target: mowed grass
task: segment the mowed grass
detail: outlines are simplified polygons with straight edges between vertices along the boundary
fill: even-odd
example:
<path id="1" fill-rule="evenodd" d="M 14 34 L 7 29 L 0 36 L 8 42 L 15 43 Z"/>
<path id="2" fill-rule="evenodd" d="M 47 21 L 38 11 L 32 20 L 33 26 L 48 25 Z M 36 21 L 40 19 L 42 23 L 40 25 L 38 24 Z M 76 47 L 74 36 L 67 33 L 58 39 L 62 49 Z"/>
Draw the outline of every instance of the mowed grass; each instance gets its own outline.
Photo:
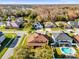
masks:
<path id="1" fill-rule="evenodd" d="M 22 46 L 27 46 L 27 41 L 29 37 L 29 35 L 32 35 L 28 33 L 25 37 L 22 43 Z"/>
<path id="2" fill-rule="evenodd" d="M 72 33 L 66 33 L 70 36 L 73 37 L 75 35 Z"/>
<path id="3" fill-rule="evenodd" d="M 23 35 L 21 39 L 22 39 L 18 46 L 18 47 L 25 46 L 26 46 L 28 37 L 28 35 Z"/>
<path id="4" fill-rule="evenodd" d="M 22 39 L 20 43 L 19 42 L 19 46 L 22 46 L 22 44 L 24 40 L 26 35 L 24 35 L 20 38 Z"/>
<path id="5" fill-rule="evenodd" d="M 0 48 L 0 59 L 8 49 L 11 44 L 15 38 L 16 36 L 16 34 L 13 33 L 9 33 L 7 34 L 8 33 L 4 34 L 5 37 L 7 38 L 1 44 L 2 44 Z M 10 42 L 9 41 L 10 41 Z M 9 43 L 8 42 L 9 42 Z M 8 44 L 7 44 L 8 43 Z"/>
<path id="6" fill-rule="evenodd" d="M 26 35 L 22 43 L 22 46 L 26 46 L 28 37 L 28 35 Z"/>

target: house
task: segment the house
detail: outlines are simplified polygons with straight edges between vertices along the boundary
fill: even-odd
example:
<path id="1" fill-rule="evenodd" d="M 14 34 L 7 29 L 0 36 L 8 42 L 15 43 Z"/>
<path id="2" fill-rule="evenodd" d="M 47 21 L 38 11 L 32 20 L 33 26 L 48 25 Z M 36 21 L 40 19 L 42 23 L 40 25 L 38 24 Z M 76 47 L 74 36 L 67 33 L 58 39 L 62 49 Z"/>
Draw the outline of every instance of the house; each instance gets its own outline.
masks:
<path id="1" fill-rule="evenodd" d="M 41 23 L 39 22 L 35 22 L 33 25 L 35 29 L 42 29 L 43 27 Z"/>
<path id="2" fill-rule="evenodd" d="M 27 45 L 29 46 L 36 47 L 42 46 L 46 44 L 48 44 L 48 39 L 42 34 L 36 33 L 34 33 L 30 35 L 27 41 Z"/>
<path id="3" fill-rule="evenodd" d="M 67 28 L 70 29 L 72 27 L 70 25 L 63 21 L 58 21 L 54 23 L 59 27 Z"/>
<path id="4" fill-rule="evenodd" d="M 59 45 L 63 44 L 67 44 L 71 45 L 73 41 L 73 39 L 66 34 L 64 33 L 53 33 L 52 38 L 55 42 L 56 43 L 60 44 Z"/>
<path id="5" fill-rule="evenodd" d="M 11 24 L 12 27 L 15 28 L 19 28 L 19 25 L 16 24 L 15 21 L 12 21 Z"/>
<path id="6" fill-rule="evenodd" d="M 70 21 L 67 23 L 73 27 L 78 28 L 79 28 L 79 22 L 75 21 Z"/>
<path id="7" fill-rule="evenodd" d="M 0 45 L 1 47 L 1 43 L 5 40 L 5 37 L 3 33 L 1 31 L 0 33 Z"/>
<path id="8" fill-rule="evenodd" d="M 44 22 L 45 29 L 46 28 L 53 28 L 57 26 L 51 22 Z"/>
<path id="9" fill-rule="evenodd" d="M 75 35 L 74 37 L 77 42 L 79 43 L 79 35 Z"/>
<path id="10" fill-rule="evenodd" d="M 19 28 L 19 24 L 18 26 L 15 21 L 8 21 L 6 22 L 7 28 Z"/>

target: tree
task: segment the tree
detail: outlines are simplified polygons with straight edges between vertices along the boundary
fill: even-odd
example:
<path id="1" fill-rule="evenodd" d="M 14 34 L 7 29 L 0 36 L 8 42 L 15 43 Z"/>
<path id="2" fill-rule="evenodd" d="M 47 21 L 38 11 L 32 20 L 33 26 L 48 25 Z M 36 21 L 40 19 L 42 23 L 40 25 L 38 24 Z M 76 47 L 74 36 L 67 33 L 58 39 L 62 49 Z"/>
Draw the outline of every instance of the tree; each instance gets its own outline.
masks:
<path id="1" fill-rule="evenodd" d="M 35 19 L 37 17 L 37 13 L 36 12 L 32 12 L 30 16 L 29 15 L 30 19 L 34 20 L 32 19 Z"/>
<path id="2" fill-rule="evenodd" d="M 31 10 L 27 10 L 25 13 L 26 17 L 28 17 L 31 13 L 32 11 Z"/>
<path id="3" fill-rule="evenodd" d="M 6 22 L 7 17 L 8 18 L 5 14 L 3 17 L 4 22 L 5 20 Z"/>
<path id="4" fill-rule="evenodd" d="M 30 48 L 25 47 L 27 46 L 23 47 L 20 47 L 16 49 L 14 54 L 11 58 L 10 56 L 10 59 L 52 59 L 53 57 L 52 48 L 47 45 L 44 45 L 46 46 L 35 48 L 35 49 L 30 47 Z"/>
<path id="5" fill-rule="evenodd" d="M 59 27 L 62 28 L 64 28 L 64 24 L 60 23 L 59 22 Z"/>
<path id="6" fill-rule="evenodd" d="M 53 57 L 52 48 L 46 45 L 47 46 L 39 47 L 41 48 L 36 48 L 35 53 L 35 58 L 40 59 L 52 59 Z"/>
<path id="7" fill-rule="evenodd" d="M 17 19 L 13 16 L 12 15 L 11 20 L 15 21 L 13 20 L 15 20 Z"/>
<path id="8" fill-rule="evenodd" d="M 41 22 L 42 18 L 39 16 L 36 17 L 37 21 Z"/>
<path id="9" fill-rule="evenodd" d="M 56 18 L 57 21 L 61 21 L 62 20 L 62 16 L 57 15 Z"/>
<path id="10" fill-rule="evenodd" d="M 20 47 L 16 49 L 15 50 L 14 55 L 9 58 L 12 59 L 34 59 L 33 52 L 32 54 L 32 49 L 30 48 L 24 47 Z"/>

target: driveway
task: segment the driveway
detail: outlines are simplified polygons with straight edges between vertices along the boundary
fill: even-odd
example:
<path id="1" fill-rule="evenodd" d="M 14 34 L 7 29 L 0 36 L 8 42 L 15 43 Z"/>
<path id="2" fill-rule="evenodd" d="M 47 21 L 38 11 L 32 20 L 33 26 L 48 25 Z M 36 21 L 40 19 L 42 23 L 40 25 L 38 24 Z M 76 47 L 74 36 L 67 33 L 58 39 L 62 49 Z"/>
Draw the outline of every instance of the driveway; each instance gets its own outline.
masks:
<path id="1" fill-rule="evenodd" d="M 2 57 L 1 59 L 10 59 L 8 58 L 14 54 L 14 49 L 18 46 L 22 39 L 21 38 L 23 35 L 24 34 L 19 34 L 21 35 L 16 35 L 20 37 L 19 38 L 17 37 L 15 39 L 12 43 L 8 49 Z"/>

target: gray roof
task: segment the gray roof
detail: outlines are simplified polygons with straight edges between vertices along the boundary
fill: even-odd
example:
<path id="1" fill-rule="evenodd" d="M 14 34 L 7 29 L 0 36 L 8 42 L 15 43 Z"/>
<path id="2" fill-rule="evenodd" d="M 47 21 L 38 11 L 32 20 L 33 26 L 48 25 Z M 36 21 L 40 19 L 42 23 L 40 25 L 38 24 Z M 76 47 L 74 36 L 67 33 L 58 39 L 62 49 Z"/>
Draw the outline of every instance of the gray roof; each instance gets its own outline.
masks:
<path id="1" fill-rule="evenodd" d="M 78 27 L 79 26 L 78 22 L 74 21 L 69 21 L 71 26 L 76 27 Z"/>
<path id="2" fill-rule="evenodd" d="M 59 35 L 61 33 L 53 33 L 53 37 L 56 39 Z"/>
<path id="3" fill-rule="evenodd" d="M 4 25 L 4 23 L 2 22 L 0 22 L 0 25 Z"/>
<path id="4" fill-rule="evenodd" d="M 65 33 L 61 33 L 57 36 L 56 40 L 74 40 L 66 34 Z"/>

